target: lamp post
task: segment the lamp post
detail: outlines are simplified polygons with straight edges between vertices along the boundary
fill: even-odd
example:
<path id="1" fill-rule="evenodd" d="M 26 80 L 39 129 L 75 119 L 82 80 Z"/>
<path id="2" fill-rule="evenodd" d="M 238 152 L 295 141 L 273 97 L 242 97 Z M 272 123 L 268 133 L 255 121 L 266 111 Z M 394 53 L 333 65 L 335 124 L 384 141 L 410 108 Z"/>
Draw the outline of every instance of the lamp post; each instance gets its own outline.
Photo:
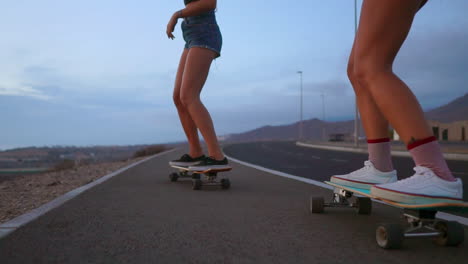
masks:
<path id="1" fill-rule="evenodd" d="M 358 126 L 359 119 L 358 102 L 357 97 L 356 95 L 355 104 L 355 113 L 354 132 L 354 144 L 356 148 L 359 146 L 359 142 L 358 138 L 359 132 L 359 124 Z M 355 33 L 355 38 L 357 34 L 357 0 L 354 0 L 354 15 Z"/>
<path id="2" fill-rule="evenodd" d="M 325 112 L 325 96 L 324 91 L 321 92 L 322 102 L 322 139 L 323 141 L 327 141 L 326 136 L 326 129 Z"/>
<path id="3" fill-rule="evenodd" d="M 300 115 L 299 132 L 299 141 L 302 140 L 303 136 L 303 72 L 301 71 L 297 71 L 297 72 L 300 76 Z"/>

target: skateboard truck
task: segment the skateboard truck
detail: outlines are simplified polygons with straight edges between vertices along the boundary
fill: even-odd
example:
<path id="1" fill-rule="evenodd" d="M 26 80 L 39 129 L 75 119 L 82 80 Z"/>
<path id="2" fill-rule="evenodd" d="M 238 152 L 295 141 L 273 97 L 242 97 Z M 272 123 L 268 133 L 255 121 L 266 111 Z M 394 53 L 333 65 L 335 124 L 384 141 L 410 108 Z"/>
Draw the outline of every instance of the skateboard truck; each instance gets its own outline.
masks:
<path id="1" fill-rule="evenodd" d="M 217 175 L 219 171 L 190 171 L 187 167 L 173 166 L 171 167 L 178 169 L 180 172 L 174 172 L 169 175 L 169 179 L 173 182 L 177 182 L 179 178 L 192 178 L 192 188 L 195 190 L 200 190 L 204 186 L 221 186 L 222 189 L 229 189 L 231 184 L 229 179 L 224 178 L 219 181 L 217 179 Z M 205 178 L 203 181 L 201 178 L 201 174 L 205 174 Z"/>
<path id="2" fill-rule="evenodd" d="M 395 248 L 401 248 L 404 238 L 434 238 L 435 243 L 441 246 L 456 246 L 460 244 L 464 241 L 464 229 L 462 225 L 455 221 L 442 221 L 436 220 L 436 210 L 419 210 L 403 209 L 403 216 L 406 220 L 408 224 L 407 228 L 404 230 L 400 224 L 388 223 L 380 224 L 376 230 L 376 241 L 379 246 L 386 249 Z"/>
<path id="3" fill-rule="evenodd" d="M 181 171 L 179 172 L 174 172 L 169 175 L 169 179 L 173 182 L 179 181 L 177 180 L 180 178 L 185 178 L 198 179 L 200 178 L 200 174 L 196 173 L 191 173 L 187 171 Z"/>
<path id="4" fill-rule="evenodd" d="M 351 201 L 352 196 L 353 198 L 354 193 L 350 191 L 339 188 L 335 188 L 332 197 L 331 202 L 325 204 L 323 197 L 311 197 L 310 207 L 311 213 L 323 213 L 325 207 L 338 208 L 355 208 L 359 214 L 370 214 L 372 210 L 372 203 L 370 198 L 364 197 L 360 197 L 356 196 L 355 202 Z"/>
<path id="5" fill-rule="evenodd" d="M 217 172 L 206 172 L 205 175 L 205 181 L 201 180 L 200 178 L 196 179 L 193 179 L 192 184 L 192 188 L 195 190 L 199 190 L 204 186 L 221 186 L 222 189 L 229 189 L 230 187 L 230 183 L 229 179 L 225 178 L 220 180 L 219 182 L 217 179 Z"/>
<path id="6" fill-rule="evenodd" d="M 402 246 L 404 239 L 415 238 L 434 238 L 436 244 L 443 246 L 456 246 L 460 244 L 464 241 L 464 229 L 462 225 L 455 221 L 444 221 L 436 219 L 436 214 L 440 209 L 456 208 L 461 209 L 467 205 L 459 204 L 440 204 L 412 205 L 397 203 L 390 201 L 379 199 L 385 204 L 399 208 L 403 210 L 403 217 L 407 223 L 406 228 L 397 223 L 384 223 L 379 225 L 376 230 L 376 241 L 379 246 L 386 249 L 395 248 L 399 248 Z M 312 197 L 310 205 L 312 213 L 323 213 L 325 207 L 356 208 L 358 213 L 363 214 L 371 214 L 372 203 L 370 191 L 362 189 L 345 186 L 325 181 L 324 183 L 335 186 L 331 203 L 325 203 L 323 197 Z M 363 197 L 357 197 L 354 203 L 349 200 L 355 193 Z"/>

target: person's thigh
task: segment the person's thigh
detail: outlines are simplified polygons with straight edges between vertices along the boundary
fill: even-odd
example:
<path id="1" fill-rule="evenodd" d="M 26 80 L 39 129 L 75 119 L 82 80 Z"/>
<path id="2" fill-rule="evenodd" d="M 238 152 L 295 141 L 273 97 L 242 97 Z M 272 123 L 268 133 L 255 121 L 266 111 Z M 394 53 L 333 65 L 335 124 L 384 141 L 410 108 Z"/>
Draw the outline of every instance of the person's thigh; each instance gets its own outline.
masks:
<path id="1" fill-rule="evenodd" d="M 188 53 L 181 85 L 181 100 L 186 102 L 198 98 L 201 91 L 205 83 L 208 76 L 209 70 L 212 62 L 216 55 L 215 52 L 208 49 L 202 48 L 194 47 L 189 49 Z"/>
<path id="2" fill-rule="evenodd" d="M 180 93 L 182 82 L 185 66 L 188 53 L 189 50 L 188 49 L 184 49 L 181 56 L 177 72 L 174 86 L 173 97 L 175 101 L 180 101 Z"/>
<path id="3" fill-rule="evenodd" d="M 361 11 L 361 15 L 359 27 L 356 38 L 354 50 L 354 67 L 355 71 L 365 70 L 369 71 L 378 70 L 391 70 L 393 62 L 408 34 L 412 24 L 415 15 L 419 9 L 423 0 L 364 0 Z"/>

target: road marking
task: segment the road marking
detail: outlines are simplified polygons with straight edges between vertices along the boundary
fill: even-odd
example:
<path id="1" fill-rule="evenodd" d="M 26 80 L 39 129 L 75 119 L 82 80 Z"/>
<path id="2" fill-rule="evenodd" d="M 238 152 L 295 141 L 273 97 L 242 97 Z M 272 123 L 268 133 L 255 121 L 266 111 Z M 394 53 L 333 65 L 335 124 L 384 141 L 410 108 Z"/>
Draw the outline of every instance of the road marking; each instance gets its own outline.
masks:
<path id="1" fill-rule="evenodd" d="M 227 155 L 224 155 L 231 161 L 233 161 L 242 165 L 266 172 L 274 175 L 291 179 L 306 183 L 324 188 L 331 190 L 335 188 L 322 182 L 293 175 L 286 173 L 270 169 L 257 165 L 245 162 L 231 157 Z M 436 217 L 447 221 L 456 221 L 468 227 L 468 218 L 460 216 L 450 214 L 442 212 L 437 212 Z M 380 201 L 372 199 L 375 202 L 387 205 Z"/>
<path id="2" fill-rule="evenodd" d="M 312 184 L 318 186 L 328 189 L 333 190 L 333 187 L 322 182 L 297 176 L 282 172 L 270 169 L 260 166 L 245 162 L 231 157 L 225 154 L 226 157 L 231 161 L 233 161 L 242 165 L 253 168 L 279 176 L 288 178 L 306 183 Z"/>

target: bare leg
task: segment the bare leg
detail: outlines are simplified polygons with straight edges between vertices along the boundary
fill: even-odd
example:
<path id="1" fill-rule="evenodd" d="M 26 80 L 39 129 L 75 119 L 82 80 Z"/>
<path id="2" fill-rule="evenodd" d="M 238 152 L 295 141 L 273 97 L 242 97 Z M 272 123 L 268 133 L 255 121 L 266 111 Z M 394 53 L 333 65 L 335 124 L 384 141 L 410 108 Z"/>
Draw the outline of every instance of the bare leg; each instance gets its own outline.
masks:
<path id="1" fill-rule="evenodd" d="M 388 122 L 383 115 L 376 104 L 369 90 L 366 89 L 361 86 L 357 77 L 355 74 L 354 63 L 354 59 L 355 41 L 349 58 L 347 73 L 356 95 L 358 107 L 368 143 L 367 146 L 369 155 L 368 159 L 376 169 L 382 172 L 389 172 L 394 170 L 392 162 L 390 141 L 388 132 L 389 128 Z"/>
<path id="2" fill-rule="evenodd" d="M 208 147 L 209 156 L 221 161 L 224 157 L 219 146 L 212 120 L 209 113 L 200 100 L 200 93 L 206 81 L 212 61 L 216 56 L 215 52 L 208 49 L 194 47 L 189 50 L 186 61 L 181 87 L 180 99 L 182 103 L 189 112 L 191 117 L 203 136 Z"/>
<path id="3" fill-rule="evenodd" d="M 406 84 L 393 73 L 392 65 L 397 54 L 409 32 L 415 15 L 421 6 L 424 0 L 382 0 L 378 1 L 364 0 L 362 9 L 359 29 L 356 37 L 354 51 L 354 75 L 362 89 L 368 90 L 380 111 L 396 130 L 407 145 L 417 166 L 429 168 L 439 177 L 448 181 L 455 181 L 444 159 L 438 143 L 432 137 L 432 132 L 425 119 L 424 114 L 416 98 Z"/>
<path id="4" fill-rule="evenodd" d="M 356 37 L 354 49 L 354 76 L 361 87 L 369 92 L 380 112 L 396 130 L 406 144 L 432 136 L 432 133 L 426 121 L 422 110 L 417 100 L 407 85 L 394 74 L 392 68 L 393 62 L 411 27 L 413 19 L 423 0 L 382 0 L 378 1 L 364 0 L 361 14 L 359 30 Z M 362 108 L 362 112 L 367 110 Z"/>
<path id="5" fill-rule="evenodd" d="M 198 131 L 196 126 L 191 117 L 188 111 L 182 103 L 180 99 L 182 79 L 183 79 L 184 70 L 189 49 L 184 49 L 179 64 L 175 82 L 173 97 L 174 102 L 176 106 L 180 120 L 189 143 L 189 155 L 193 158 L 199 157 L 203 154 L 198 135 Z"/>
<path id="6" fill-rule="evenodd" d="M 348 67 L 347 71 L 349 79 L 354 89 L 357 98 L 357 102 L 361 118 L 366 135 L 368 139 L 379 139 L 388 137 L 388 132 L 389 126 L 388 122 L 380 111 L 373 98 L 369 90 L 363 88 L 360 84 L 357 77 L 354 73 L 355 72 L 354 65 L 354 54 L 355 46 L 354 44 L 349 58 Z"/>

